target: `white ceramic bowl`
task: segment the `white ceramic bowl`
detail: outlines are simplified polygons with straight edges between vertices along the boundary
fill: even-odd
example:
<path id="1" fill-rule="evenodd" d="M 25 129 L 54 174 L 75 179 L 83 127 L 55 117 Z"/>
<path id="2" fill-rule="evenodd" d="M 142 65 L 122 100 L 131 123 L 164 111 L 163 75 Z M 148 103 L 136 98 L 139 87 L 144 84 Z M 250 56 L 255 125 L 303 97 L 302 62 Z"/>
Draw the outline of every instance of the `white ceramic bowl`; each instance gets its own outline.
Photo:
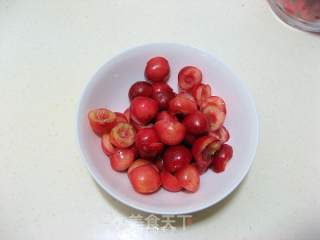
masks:
<path id="1" fill-rule="evenodd" d="M 253 99 L 241 80 L 224 64 L 212 55 L 200 50 L 180 44 L 160 43 L 140 46 L 126 51 L 118 55 L 103 65 L 88 83 L 84 90 L 80 100 L 77 119 L 77 130 L 79 143 L 83 158 L 91 174 L 98 184 L 108 193 L 116 199 L 129 206 L 147 212 L 162 214 L 186 214 L 204 209 L 220 201 L 233 191 L 242 181 L 249 169 L 254 158 L 258 139 L 258 119 Z M 162 189 L 154 194 L 148 195 L 142 195 L 135 192 L 132 187 L 126 174 L 113 171 L 110 166 L 109 160 L 101 150 L 100 140 L 91 130 L 88 123 L 87 114 L 90 109 L 105 107 L 117 111 L 124 111 L 129 105 L 127 93 L 133 83 L 144 79 L 144 70 L 147 60 L 156 55 L 164 56 L 170 61 L 171 73 L 169 84 L 177 90 L 177 75 L 179 70 L 186 65 L 195 65 L 203 71 L 203 82 L 210 83 L 213 89 L 213 93 L 224 98 L 227 105 L 227 115 L 225 126 L 229 129 L 231 136 L 229 143 L 233 146 L 234 155 L 225 172 L 217 174 L 210 170 L 201 176 L 200 189 L 195 193 L 180 192 L 176 193 L 168 192 Z"/>

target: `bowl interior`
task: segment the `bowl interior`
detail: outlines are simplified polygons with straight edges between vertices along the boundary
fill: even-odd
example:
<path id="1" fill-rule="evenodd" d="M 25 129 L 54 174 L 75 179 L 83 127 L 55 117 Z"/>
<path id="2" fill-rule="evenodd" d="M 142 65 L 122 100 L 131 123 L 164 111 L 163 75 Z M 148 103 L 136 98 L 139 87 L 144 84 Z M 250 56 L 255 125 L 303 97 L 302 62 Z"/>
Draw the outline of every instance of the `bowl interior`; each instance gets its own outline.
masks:
<path id="1" fill-rule="evenodd" d="M 80 147 L 85 161 L 91 174 L 104 190 L 120 201 L 132 207 L 149 212 L 163 214 L 179 214 L 188 213 L 200 210 L 212 205 L 227 196 L 241 181 L 249 169 L 254 156 L 258 138 L 258 121 L 254 103 L 250 94 L 241 81 L 234 75 L 232 71 L 213 56 L 194 48 L 175 44 L 151 44 L 129 50 L 117 56 L 102 66 L 87 85 L 80 101 L 78 116 L 78 135 Z M 169 84 L 177 91 L 177 75 L 179 70 L 186 65 L 195 65 L 203 71 L 203 81 L 212 85 L 213 95 L 218 95 L 225 99 L 227 106 L 227 115 L 225 126 L 229 129 L 231 136 L 229 143 L 233 146 L 234 156 L 224 173 L 216 174 L 210 170 L 205 174 L 201 176 L 201 184 L 199 190 L 192 194 L 184 192 L 171 193 L 162 189 L 155 194 L 143 195 L 136 193 L 131 186 L 126 173 L 119 173 L 112 170 L 109 163 L 109 159 L 103 153 L 100 146 L 100 139 L 92 133 L 87 120 L 87 114 L 90 109 L 101 107 L 106 107 L 114 111 L 124 111 L 129 105 L 127 93 L 131 85 L 136 81 L 144 80 L 144 67 L 148 59 L 157 55 L 165 56 L 170 61 L 171 73 Z"/>

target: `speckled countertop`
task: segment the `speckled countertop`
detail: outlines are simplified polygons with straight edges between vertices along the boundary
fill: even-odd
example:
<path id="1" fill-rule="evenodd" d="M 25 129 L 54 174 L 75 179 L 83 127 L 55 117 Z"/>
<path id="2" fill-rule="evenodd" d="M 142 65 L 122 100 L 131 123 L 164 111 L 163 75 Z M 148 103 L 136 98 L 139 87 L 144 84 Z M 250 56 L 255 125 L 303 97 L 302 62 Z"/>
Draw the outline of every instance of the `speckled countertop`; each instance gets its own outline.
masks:
<path id="1" fill-rule="evenodd" d="M 320 239 L 320 218 L 320 107 L 320 36 L 297 31 L 281 23 L 270 11 L 265 1 L 248 0 L 162 1 L 137 0 L 83 1 L 76 0 L 56 1 L 36 0 L 32 1 L 2 0 L 0 4 L 0 166 L 0 240 L 93 239 L 229 239 L 298 239 Z M 224 201 L 209 209 L 192 215 L 185 229 L 177 217 L 172 218 L 175 229 L 159 231 L 148 229 L 147 214 L 140 213 L 117 202 L 100 190 L 90 176 L 81 160 L 75 137 L 75 119 L 77 102 L 85 83 L 101 64 L 126 48 L 140 44 L 160 41 L 186 43 L 212 52 L 234 69 L 244 81 L 255 98 L 260 118 L 260 142 L 254 163 L 248 176 L 238 189 Z M 164 226 L 166 218 L 156 215 Z M 139 217 L 143 225 L 136 224 Z"/>

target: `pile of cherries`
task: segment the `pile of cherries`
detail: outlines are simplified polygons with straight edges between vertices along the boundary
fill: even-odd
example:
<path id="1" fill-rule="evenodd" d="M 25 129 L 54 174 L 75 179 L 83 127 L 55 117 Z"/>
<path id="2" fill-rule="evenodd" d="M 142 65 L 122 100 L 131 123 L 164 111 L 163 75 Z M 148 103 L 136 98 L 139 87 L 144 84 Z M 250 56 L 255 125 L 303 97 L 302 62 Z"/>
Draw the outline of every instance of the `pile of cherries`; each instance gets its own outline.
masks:
<path id="1" fill-rule="evenodd" d="M 209 168 L 218 173 L 224 171 L 228 161 L 232 158 L 233 150 L 231 146 L 224 143 L 229 140 L 229 133 L 223 125 L 226 115 L 226 106 L 224 100 L 217 96 L 211 96 L 211 89 L 210 85 L 202 83 L 202 72 L 194 66 L 187 66 L 181 69 L 178 76 L 179 93 L 175 93 L 171 87 L 166 83 L 170 74 L 170 67 L 168 61 L 162 57 L 154 57 L 147 62 L 145 69 L 145 76 L 148 81 L 140 81 L 133 84 L 129 91 L 130 106 L 124 113 L 114 112 L 104 108 L 95 109 L 89 112 L 88 117 L 92 130 L 100 137 L 103 151 L 110 159 L 111 166 L 114 170 L 122 172 L 126 171 L 133 187 L 137 192 L 146 194 L 157 191 L 161 187 L 174 193 L 183 189 L 193 193 L 198 190 L 200 182 L 200 175 L 206 172 Z"/>

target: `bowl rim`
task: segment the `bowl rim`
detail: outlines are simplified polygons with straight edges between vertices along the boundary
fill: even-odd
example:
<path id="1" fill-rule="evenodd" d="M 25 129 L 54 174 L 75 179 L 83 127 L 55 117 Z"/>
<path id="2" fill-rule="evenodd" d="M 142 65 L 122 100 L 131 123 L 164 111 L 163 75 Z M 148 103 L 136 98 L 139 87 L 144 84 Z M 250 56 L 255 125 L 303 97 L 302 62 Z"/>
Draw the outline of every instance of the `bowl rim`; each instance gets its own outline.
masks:
<path id="1" fill-rule="evenodd" d="M 117 54 L 113 55 L 102 64 L 98 68 L 90 78 L 86 81 L 84 86 L 80 94 L 77 105 L 75 135 L 78 148 L 80 152 L 80 156 L 91 176 L 95 181 L 101 189 L 102 189 L 107 193 L 114 199 L 129 207 L 146 213 L 157 214 L 166 214 L 179 215 L 188 214 L 200 211 L 208 208 L 213 206 L 222 201 L 234 191 L 240 184 L 248 174 L 256 155 L 257 148 L 259 143 L 260 129 L 259 121 L 259 117 L 254 99 L 250 91 L 246 86 L 244 82 L 230 67 L 217 57 L 213 54 L 204 50 L 189 45 L 171 42 L 155 42 L 157 43 L 152 43 L 137 45 L 127 48 L 126 48 Z M 129 202 L 123 199 L 115 193 L 106 188 L 100 179 L 93 173 L 94 171 L 90 166 L 82 151 L 80 140 L 80 120 L 81 116 L 82 116 L 80 112 L 81 108 L 82 100 L 85 94 L 92 82 L 98 80 L 94 80 L 96 75 L 107 65 L 111 64 L 116 59 L 127 54 L 129 52 L 136 51 L 143 48 L 148 47 L 165 46 L 178 47 L 188 48 L 200 52 L 204 55 L 214 59 L 218 62 L 239 81 L 248 96 L 253 109 L 256 124 L 255 135 L 255 145 L 251 154 L 248 158 L 249 159 L 248 164 L 246 169 L 238 181 L 234 183 L 232 187 L 230 187 L 228 191 L 217 200 L 212 201 L 195 208 L 186 210 L 177 210 L 169 211 L 155 210 L 144 208 L 139 206 L 134 203 Z"/>

